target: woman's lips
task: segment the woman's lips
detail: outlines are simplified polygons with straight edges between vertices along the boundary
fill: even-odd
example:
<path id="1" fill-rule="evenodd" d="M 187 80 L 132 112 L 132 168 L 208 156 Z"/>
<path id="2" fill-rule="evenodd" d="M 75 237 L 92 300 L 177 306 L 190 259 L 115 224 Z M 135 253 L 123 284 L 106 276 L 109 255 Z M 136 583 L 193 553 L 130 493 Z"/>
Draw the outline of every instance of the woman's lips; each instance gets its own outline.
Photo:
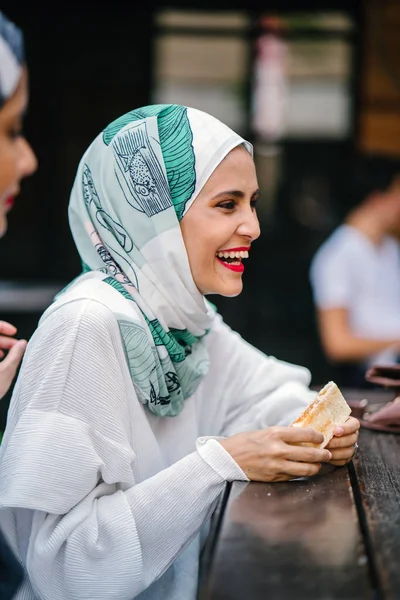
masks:
<path id="1" fill-rule="evenodd" d="M 220 250 L 219 252 L 229 252 L 244 251 L 248 251 L 250 250 L 250 246 L 244 246 L 242 247 L 232 248 Z"/>
<path id="2" fill-rule="evenodd" d="M 229 263 L 224 262 L 217 257 L 216 258 L 220 264 L 229 269 L 236 272 L 243 272 L 244 270 L 244 264 L 241 262 L 240 264 L 236 265 Z"/>
<path id="3" fill-rule="evenodd" d="M 14 196 L 10 196 L 5 202 L 5 207 L 9 209 L 11 209 L 13 207 L 15 199 Z"/>

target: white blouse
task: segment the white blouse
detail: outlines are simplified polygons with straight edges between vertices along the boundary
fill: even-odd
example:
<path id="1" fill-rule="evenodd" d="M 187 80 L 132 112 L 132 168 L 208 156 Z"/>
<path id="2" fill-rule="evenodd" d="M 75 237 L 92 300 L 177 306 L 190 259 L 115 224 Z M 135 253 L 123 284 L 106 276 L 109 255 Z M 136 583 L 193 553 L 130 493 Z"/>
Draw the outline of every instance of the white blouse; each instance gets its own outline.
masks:
<path id="1" fill-rule="evenodd" d="M 311 374 L 305 369 L 267 357 L 245 342 L 217 317 L 213 328 L 207 337 L 211 366 L 209 373 L 177 417 L 157 417 L 138 401 L 129 372 L 117 321 L 112 310 L 94 295 L 55 303 L 45 315 L 29 344 L 11 402 L 7 426 L 0 452 L 0 525 L 28 576 L 17 596 L 17 600 L 131 600 L 135 598 L 154 600 L 196 600 L 201 531 L 211 515 L 226 481 L 247 479 L 241 469 L 213 436 L 226 436 L 245 429 L 289 424 L 310 400 L 313 394 L 307 387 Z"/>
<path id="2" fill-rule="evenodd" d="M 343 308 L 347 309 L 351 329 L 355 336 L 379 340 L 400 338 L 400 244 L 394 237 L 386 236 L 379 245 L 374 245 L 371 240 L 356 228 L 347 224 L 339 227 L 334 232 L 319 249 L 312 262 L 310 276 L 316 305 L 320 309 Z M 394 364 L 397 359 L 397 349 L 389 348 L 370 357 L 365 363 L 365 368 L 372 364 Z"/>

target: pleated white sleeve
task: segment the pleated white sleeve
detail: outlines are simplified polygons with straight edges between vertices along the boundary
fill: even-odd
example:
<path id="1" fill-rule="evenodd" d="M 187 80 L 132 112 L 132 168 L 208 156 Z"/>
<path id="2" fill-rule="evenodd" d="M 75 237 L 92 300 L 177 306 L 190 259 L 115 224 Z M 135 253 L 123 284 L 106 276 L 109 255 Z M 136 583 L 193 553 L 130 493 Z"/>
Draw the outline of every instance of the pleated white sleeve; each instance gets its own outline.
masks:
<path id="1" fill-rule="evenodd" d="M 315 396 L 315 393 L 308 388 L 312 376 L 307 368 L 282 361 L 266 355 L 248 343 L 222 321 L 218 314 L 209 342 L 213 370 L 218 372 L 219 376 L 204 383 L 210 388 L 204 391 L 204 395 L 218 397 L 219 401 L 215 405 L 215 414 L 213 422 L 220 424 L 218 433 L 228 436 L 242 431 L 262 428 L 275 425 L 287 426 L 294 420 Z"/>
<path id="2" fill-rule="evenodd" d="M 94 300 L 83 300 L 67 305 L 56 311 L 41 325 L 30 342 L 14 394 L 3 444 L 0 453 L 0 507 L 26 513 L 31 526 L 29 536 L 22 529 L 14 532 L 21 560 L 25 565 L 34 591 L 41 600 L 132 600 L 165 572 L 181 551 L 198 532 L 212 511 L 226 480 L 246 479 L 238 466 L 216 440 L 198 441 L 198 450 L 159 472 L 157 465 L 157 445 L 152 441 L 144 411 L 134 395 L 115 316 L 105 307 Z"/>

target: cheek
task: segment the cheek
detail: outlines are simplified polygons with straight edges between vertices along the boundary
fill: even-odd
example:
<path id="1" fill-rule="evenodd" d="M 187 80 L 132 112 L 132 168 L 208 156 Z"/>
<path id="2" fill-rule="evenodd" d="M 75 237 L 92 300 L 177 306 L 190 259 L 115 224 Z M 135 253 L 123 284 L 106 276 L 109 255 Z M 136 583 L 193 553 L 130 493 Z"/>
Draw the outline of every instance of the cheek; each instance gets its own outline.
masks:
<path id="1" fill-rule="evenodd" d="M 217 251 L 228 244 L 234 232 L 234 227 L 231 220 L 227 219 L 225 215 L 221 216 L 216 211 L 205 214 L 199 210 L 191 210 L 184 218 L 181 223 L 181 228 L 193 276 L 197 279 L 203 279 L 208 277 L 214 273 L 216 269 L 216 260 L 215 256 Z"/>
<path id="2" fill-rule="evenodd" d="M 203 230 L 201 234 L 197 234 L 195 251 L 196 255 L 196 260 L 198 265 L 209 268 L 214 265 L 216 258 L 216 253 L 226 239 L 221 234 L 221 230 L 217 228 L 216 229 L 211 222 L 208 227 Z"/>
<path id="3" fill-rule="evenodd" d="M 213 261 L 215 253 L 212 246 L 210 244 L 210 237 L 201 232 L 198 232 L 195 239 L 192 241 L 187 249 L 188 251 L 189 260 L 192 270 L 196 271 L 198 276 L 200 271 L 204 272 L 204 269 L 209 268 Z"/>
<path id="4" fill-rule="evenodd" d="M 210 250 L 210 221 L 194 211 L 185 216 L 181 224 L 181 231 L 189 258 L 192 263 L 202 261 Z"/>
<path id="5" fill-rule="evenodd" d="M 10 148 L 10 144 L 5 143 L 3 139 L 0 143 L 0 163 L 1 167 L 0 172 L 0 198 L 18 184 L 17 163 L 15 152 Z"/>

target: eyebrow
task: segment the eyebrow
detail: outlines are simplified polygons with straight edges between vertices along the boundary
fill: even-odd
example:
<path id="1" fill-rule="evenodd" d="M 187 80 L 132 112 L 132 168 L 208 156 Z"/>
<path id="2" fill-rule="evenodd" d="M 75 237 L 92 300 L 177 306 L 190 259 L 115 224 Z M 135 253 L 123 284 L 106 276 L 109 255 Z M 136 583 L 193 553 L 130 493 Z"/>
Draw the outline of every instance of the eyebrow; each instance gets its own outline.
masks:
<path id="1" fill-rule="evenodd" d="M 245 193 L 243 191 L 239 190 L 226 190 L 228 191 L 221 192 L 217 194 L 214 198 L 216 199 L 220 197 L 227 196 L 233 196 L 237 198 L 241 199 L 245 197 Z M 254 198 L 254 197 L 259 195 L 260 193 L 260 189 L 256 189 L 253 193 L 251 197 Z"/>

